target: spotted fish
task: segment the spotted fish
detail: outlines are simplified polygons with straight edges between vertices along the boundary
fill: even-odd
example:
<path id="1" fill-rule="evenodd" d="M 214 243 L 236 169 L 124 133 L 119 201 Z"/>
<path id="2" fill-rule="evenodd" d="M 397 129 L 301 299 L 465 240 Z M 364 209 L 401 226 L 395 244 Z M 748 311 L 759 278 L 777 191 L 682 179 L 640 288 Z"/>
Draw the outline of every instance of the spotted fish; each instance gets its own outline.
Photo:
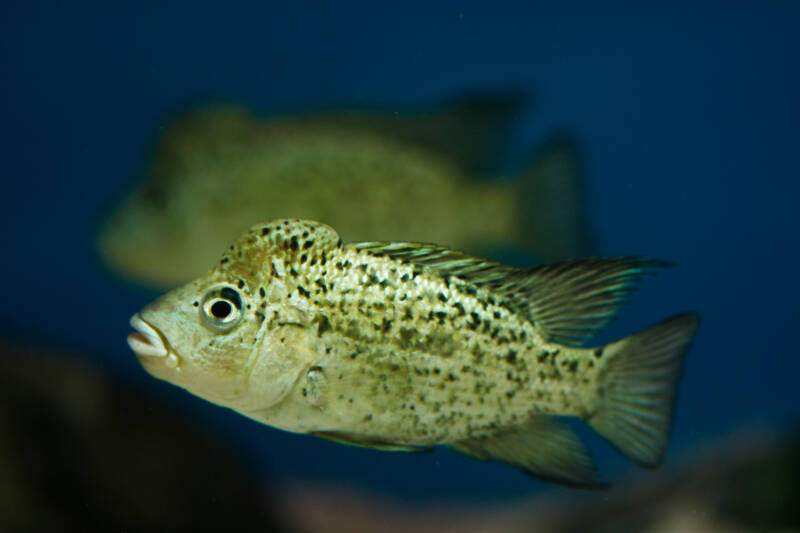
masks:
<path id="1" fill-rule="evenodd" d="M 658 466 L 664 453 L 681 362 L 699 321 L 694 313 L 679 314 L 638 333 L 602 346 L 587 348 L 580 346 L 613 318 L 641 277 L 665 263 L 642 257 L 597 258 L 565 261 L 527 269 L 513 268 L 434 245 L 396 242 L 368 242 L 345 245 L 332 227 L 313 221 L 286 219 L 254 226 L 233 244 L 213 269 L 200 278 L 161 297 L 132 317 L 129 343 L 147 371 L 194 394 L 276 428 L 313 435 L 348 444 L 395 451 L 421 451 L 440 444 L 476 458 L 504 462 L 537 477 L 571 486 L 588 487 L 603 485 L 586 448 L 570 428 L 555 416 L 573 416 L 585 421 L 635 463 L 646 466 Z"/>
<path id="2" fill-rule="evenodd" d="M 332 113 L 263 119 L 238 106 L 220 105 L 197 110 L 168 123 L 140 180 L 123 197 L 103 224 L 96 240 L 101 259 L 114 271 L 145 286 L 171 288 L 201 276 L 236 237 L 256 222 L 287 216 L 316 219 L 332 225 L 348 240 L 425 240 L 472 251 L 501 246 L 521 248 L 539 259 L 549 260 L 584 256 L 592 246 L 584 211 L 581 167 L 575 143 L 565 138 L 554 138 L 537 151 L 517 180 L 484 180 L 486 161 L 495 159 L 498 138 L 502 139 L 522 101 L 517 95 L 475 96 L 431 112 L 405 113 Z"/>

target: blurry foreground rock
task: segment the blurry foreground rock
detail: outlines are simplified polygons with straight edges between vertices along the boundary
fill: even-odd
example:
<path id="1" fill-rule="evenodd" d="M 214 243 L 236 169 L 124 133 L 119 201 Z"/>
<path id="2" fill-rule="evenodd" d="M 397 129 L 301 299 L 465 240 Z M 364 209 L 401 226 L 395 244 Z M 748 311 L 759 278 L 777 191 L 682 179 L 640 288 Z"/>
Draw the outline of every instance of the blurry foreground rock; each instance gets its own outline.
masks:
<path id="1" fill-rule="evenodd" d="M 601 492 L 572 492 L 562 497 L 544 495 L 516 503 L 488 505 L 429 504 L 413 506 L 350 491 L 299 488 L 281 491 L 286 500 L 283 507 L 302 531 L 335 533 L 386 532 L 442 533 L 446 532 L 485 533 L 540 532 L 556 533 L 588 532 L 711 533 L 778 532 L 800 531 L 800 431 L 780 437 L 762 433 L 751 433 L 737 437 L 703 452 L 672 472 L 650 473 Z"/>
<path id="2" fill-rule="evenodd" d="M 78 530 L 125 531 L 190 529 L 208 531 L 234 531 L 240 529 L 263 532 L 281 530 L 264 505 L 263 488 L 247 476 L 242 465 L 209 442 L 203 435 L 147 398 L 111 381 L 74 360 L 0 342 L 0 531 L 53 531 Z"/>

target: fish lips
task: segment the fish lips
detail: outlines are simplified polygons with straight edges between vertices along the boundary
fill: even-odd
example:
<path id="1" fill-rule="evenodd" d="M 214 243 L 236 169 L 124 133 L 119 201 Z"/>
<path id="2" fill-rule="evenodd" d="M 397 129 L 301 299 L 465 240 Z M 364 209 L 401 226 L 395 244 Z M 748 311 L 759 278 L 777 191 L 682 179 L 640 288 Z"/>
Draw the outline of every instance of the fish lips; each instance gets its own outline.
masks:
<path id="1" fill-rule="evenodd" d="M 166 365 L 173 368 L 178 367 L 179 360 L 176 354 L 170 348 L 169 344 L 159 330 L 147 322 L 137 312 L 130 320 L 130 324 L 135 331 L 127 336 L 127 343 L 137 356 L 148 358 L 164 358 Z"/>

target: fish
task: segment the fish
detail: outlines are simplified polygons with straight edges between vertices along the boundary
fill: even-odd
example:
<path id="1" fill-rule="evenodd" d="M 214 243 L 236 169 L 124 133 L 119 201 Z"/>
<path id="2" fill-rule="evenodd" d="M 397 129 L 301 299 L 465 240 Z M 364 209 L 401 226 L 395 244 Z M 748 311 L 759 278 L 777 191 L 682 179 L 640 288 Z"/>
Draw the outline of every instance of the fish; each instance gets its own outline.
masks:
<path id="1" fill-rule="evenodd" d="M 206 400 L 272 427 L 352 445 L 390 451 L 420 452 L 441 444 L 474 458 L 505 463 L 537 478 L 574 487 L 605 487 L 585 445 L 561 417 L 579 417 L 637 465 L 657 467 L 664 457 L 682 361 L 699 323 L 697 313 L 682 312 L 637 333 L 602 346 L 582 346 L 614 317 L 643 277 L 669 264 L 641 256 L 568 260 L 527 268 L 511 267 L 437 245 L 402 242 L 365 242 L 345 244 L 333 227 L 312 220 L 282 219 L 255 225 L 234 242 L 207 274 L 156 299 L 132 317 L 129 345 L 147 372 Z"/>
<path id="2" fill-rule="evenodd" d="M 96 233 L 95 247 L 102 263 L 111 271 L 146 288 L 169 289 L 201 276 L 215 261 L 228 245 L 254 223 L 289 216 L 323 221 L 337 228 L 347 241 L 389 240 L 422 240 L 474 251 L 490 247 L 518 248 L 542 260 L 583 256 L 593 245 L 584 207 L 581 163 L 576 141 L 566 135 L 556 134 L 535 151 L 517 179 L 487 179 L 485 170 L 498 156 L 501 143 L 524 102 L 522 95 L 499 93 L 463 97 L 437 111 L 428 110 L 391 113 L 375 111 L 308 112 L 264 119 L 238 104 L 219 104 L 193 110 L 167 125 L 137 182 L 108 211 Z"/>

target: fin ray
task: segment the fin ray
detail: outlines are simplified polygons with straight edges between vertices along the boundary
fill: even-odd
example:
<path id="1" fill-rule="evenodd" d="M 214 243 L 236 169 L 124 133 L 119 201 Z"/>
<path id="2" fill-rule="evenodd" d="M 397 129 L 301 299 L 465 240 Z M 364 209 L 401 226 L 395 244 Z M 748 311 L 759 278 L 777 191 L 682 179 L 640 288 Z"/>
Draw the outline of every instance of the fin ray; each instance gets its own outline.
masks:
<path id="1" fill-rule="evenodd" d="M 342 432 L 328 431 L 319 431 L 317 432 L 309 432 L 309 434 L 315 436 L 340 444 L 358 447 L 375 449 L 383 451 L 414 453 L 424 453 L 432 451 L 432 447 L 428 446 L 420 446 L 396 443 L 385 441 L 367 436 Z"/>
<path id="2" fill-rule="evenodd" d="M 624 455 L 641 466 L 654 467 L 661 463 L 665 450 L 671 423 L 674 399 L 683 358 L 693 337 L 699 322 L 698 316 L 692 312 L 676 315 L 643 331 L 603 347 L 604 357 L 608 357 L 598 395 L 598 409 L 585 420 L 602 436 L 610 442 Z"/>
<path id="3" fill-rule="evenodd" d="M 592 488 L 601 488 L 606 486 L 599 477 L 588 450 L 569 426 L 549 416 L 535 416 L 529 423 L 523 426 L 507 429 L 493 436 L 465 440 L 447 445 L 454 450 L 478 459 L 501 462 L 517 468 L 530 475 L 544 480 L 575 487 Z"/>
<path id="4" fill-rule="evenodd" d="M 432 244 L 400 242 L 363 242 L 350 246 L 377 256 L 385 256 L 432 270 L 442 275 L 455 276 L 489 291 L 506 300 L 508 305 L 521 313 L 545 331 L 549 340 L 571 346 L 580 345 L 606 326 L 634 292 L 637 282 L 656 268 L 669 266 L 669 263 L 640 256 L 628 257 L 596 258 L 563 261 L 526 269 L 519 269 Z"/>

